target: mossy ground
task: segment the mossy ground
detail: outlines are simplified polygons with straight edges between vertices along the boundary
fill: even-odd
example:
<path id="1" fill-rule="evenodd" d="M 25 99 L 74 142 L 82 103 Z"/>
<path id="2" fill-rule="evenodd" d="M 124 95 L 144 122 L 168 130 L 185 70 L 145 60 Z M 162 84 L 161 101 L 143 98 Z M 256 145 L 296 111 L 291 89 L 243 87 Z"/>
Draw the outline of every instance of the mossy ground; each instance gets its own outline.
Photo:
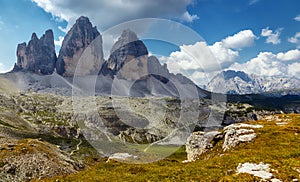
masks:
<path id="1" fill-rule="evenodd" d="M 236 174 L 236 169 L 239 163 L 249 162 L 254 163 L 264 162 L 269 164 L 275 177 L 283 181 L 291 181 L 296 178 L 300 179 L 300 115 L 291 114 L 278 116 L 292 119 L 287 124 L 282 126 L 276 125 L 276 121 L 262 121 L 248 122 L 252 124 L 261 124 L 265 126 L 260 129 L 256 129 L 257 137 L 254 142 L 241 144 L 232 150 L 225 152 L 221 150 L 222 141 L 218 143 L 213 150 L 203 155 L 198 161 L 189 163 L 181 163 L 186 159 L 186 155 L 184 147 L 180 148 L 176 153 L 165 159 L 160 161 L 148 164 L 128 164 L 117 162 L 113 162 L 105 163 L 106 159 L 101 160 L 91 167 L 85 170 L 72 175 L 55 177 L 51 179 L 44 179 L 44 181 L 72 181 L 259 181 L 259 178 L 253 176 L 248 174 Z"/>

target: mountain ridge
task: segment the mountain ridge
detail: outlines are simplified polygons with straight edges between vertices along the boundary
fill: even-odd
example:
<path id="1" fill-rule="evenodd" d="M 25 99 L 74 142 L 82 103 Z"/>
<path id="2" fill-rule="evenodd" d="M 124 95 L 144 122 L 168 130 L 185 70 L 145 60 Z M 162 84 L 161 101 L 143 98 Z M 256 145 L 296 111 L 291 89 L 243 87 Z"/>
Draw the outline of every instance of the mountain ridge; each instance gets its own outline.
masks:
<path id="1" fill-rule="evenodd" d="M 296 94 L 300 93 L 300 89 L 299 87 L 300 83 L 300 79 L 293 77 L 270 77 L 260 76 L 252 74 L 248 74 L 244 72 L 240 71 L 226 70 L 228 71 L 223 71 L 214 77 L 208 84 L 206 88 L 211 91 L 218 93 L 227 94 L 237 94 L 241 95 L 246 94 L 270 94 L 279 95 Z"/>
<path id="2" fill-rule="evenodd" d="M 55 91 L 58 80 L 80 76 L 82 81 L 74 79 L 82 83 L 87 83 L 91 82 L 89 76 L 97 76 L 96 89 L 97 95 L 108 94 L 135 96 L 144 97 L 150 95 L 162 97 L 168 96 L 175 97 L 209 97 L 210 93 L 200 88 L 188 78 L 180 74 L 176 74 L 170 73 L 166 65 L 161 65 L 158 59 L 154 56 L 150 56 L 146 46 L 138 37 L 135 32 L 128 29 L 123 30 L 120 36 L 111 49 L 109 58 L 106 60 L 103 58 L 102 35 L 92 24 L 87 17 L 82 17 L 77 19 L 75 23 L 64 38 L 59 54 L 52 63 L 53 67 L 46 73 L 39 71 L 31 71 L 26 65 L 23 60 L 23 54 L 19 55 L 25 44 L 27 50 L 26 43 L 20 45 L 22 49 L 18 47 L 17 54 L 18 59 L 16 68 L 11 72 L 21 72 L 38 74 L 42 76 L 49 75 L 55 73 L 59 74 L 50 77 L 46 84 L 38 76 L 28 76 L 30 77 L 25 84 L 31 90 L 46 90 L 48 91 L 52 89 L 51 93 L 61 93 L 61 91 Z M 50 29 L 51 33 L 49 46 L 43 47 L 47 51 L 51 50 L 54 46 L 53 32 Z M 39 40 L 34 32 L 29 44 Z M 42 69 L 33 60 L 32 63 L 37 70 Z M 66 90 L 65 87 L 70 91 L 70 87 L 61 85 L 60 89 Z M 48 59 L 42 60 L 38 61 L 48 65 Z M 113 93 L 113 85 L 118 87 L 118 91 Z M 38 48 L 33 47 L 29 50 L 41 49 L 38 43 Z M 37 57 L 42 57 L 42 50 L 37 52 L 41 52 Z M 25 53 L 26 58 L 32 56 Z M 57 78 L 58 75 L 64 78 Z M 67 91 L 69 96 L 71 92 Z"/>

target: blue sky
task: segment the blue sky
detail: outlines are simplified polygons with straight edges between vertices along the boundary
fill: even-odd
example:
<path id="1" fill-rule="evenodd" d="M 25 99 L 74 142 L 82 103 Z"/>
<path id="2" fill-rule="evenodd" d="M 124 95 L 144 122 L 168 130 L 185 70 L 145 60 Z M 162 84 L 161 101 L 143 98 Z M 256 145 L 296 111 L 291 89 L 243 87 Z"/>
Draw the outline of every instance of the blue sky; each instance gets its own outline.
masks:
<path id="1" fill-rule="evenodd" d="M 91 20 L 98 28 L 101 33 L 108 28 L 122 22 L 139 18 L 153 17 L 170 19 L 181 23 L 193 29 L 203 37 L 212 51 L 220 62 L 222 69 L 232 69 L 265 76 L 293 76 L 300 77 L 299 67 L 300 63 L 300 32 L 300 13 L 300 0 L 294 0 L 193 0 L 155 0 L 151 1 L 143 0 L 122 1 L 90 0 L 83 1 L 75 0 L 0 0 L 0 72 L 10 69 L 16 61 L 16 47 L 18 43 L 28 42 L 33 31 L 40 37 L 48 29 L 53 29 L 56 41 L 65 35 L 64 29 L 69 29 L 77 17 L 82 15 L 89 16 Z M 184 51 L 178 47 L 169 49 L 162 46 L 155 48 L 155 44 L 148 43 L 150 51 L 165 56 L 161 61 L 167 63 L 169 68 L 172 72 L 189 71 L 189 77 L 199 84 L 205 84 L 201 82 L 204 73 L 211 77 L 216 74 L 217 70 L 204 72 L 197 68 L 193 69 L 184 65 L 179 58 L 183 57 Z M 201 52 L 200 44 L 188 47 L 181 47 Z"/>

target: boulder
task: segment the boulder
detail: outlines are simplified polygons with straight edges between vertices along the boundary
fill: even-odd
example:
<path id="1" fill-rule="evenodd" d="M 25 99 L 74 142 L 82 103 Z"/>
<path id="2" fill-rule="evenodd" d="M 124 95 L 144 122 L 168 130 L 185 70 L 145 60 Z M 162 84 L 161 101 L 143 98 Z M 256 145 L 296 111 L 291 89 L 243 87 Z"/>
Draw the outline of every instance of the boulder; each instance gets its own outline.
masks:
<path id="1" fill-rule="evenodd" d="M 191 134 L 191 136 L 187 139 L 186 146 L 187 157 L 187 161 L 194 161 L 198 159 L 200 155 L 207 152 L 211 150 L 217 142 L 223 138 L 221 132 L 215 131 L 204 133 L 206 132 L 202 132 L 198 131 L 200 132 L 195 132 Z"/>
<path id="2" fill-rule="evenodd" d="M 251 142 L 256 136 L 256 134 L 253 129 L 261 128 L 264 126 L 260 125 L 253 125 L 240 123 L 238 124 L 233 124 L 228 126 L 224 128 L 224 142 L 222 147 L 224 151 L 228 150 L 238 145 L 239 143 L 244 142 Z"/>
<path id="3" fill-rule="evenodd" d="M 261 178 L 265 180 L 271 180 L 269 179 L 273 178 L 273 174 L 270 171 L 270 166 L 269 164 L 265 164 L 262 162 L 258 163 L 260 164 L 248 163 L 248 162 L 243 164 L 241 163 L 239 164 L 237 168 L 237 173 L 247 173 Z"/>

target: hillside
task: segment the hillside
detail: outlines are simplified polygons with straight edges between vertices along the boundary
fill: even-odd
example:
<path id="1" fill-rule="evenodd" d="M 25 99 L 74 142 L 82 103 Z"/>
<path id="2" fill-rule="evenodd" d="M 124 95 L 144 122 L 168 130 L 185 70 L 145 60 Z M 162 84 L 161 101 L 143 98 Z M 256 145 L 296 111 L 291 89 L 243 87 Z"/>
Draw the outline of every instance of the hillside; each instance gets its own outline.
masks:
<path id="1" fill-rule="evenodd" d="M 243 173 L 237 174 L 237 167 L 241 163 L 254 163 L 258 164 L 262 162 L 270 165 L 272 176 L 282 181 L 295 181 L 300 178 L 300 115 L 291 114 L 289 115 L 278 115 L 278 117 L 268 117 L 262 120 L 246 123 L 253 124 L 258 124 L 263 125 L 263 128 L 255 129 L 257 136 L 253 142 L 240 144 L 233 149 L 223 153 L 221 143 L 223 142 L 218 142 L 212 150 L 202 155 L 198 161 L 187 163 L 182 163 L 186 158 L 185 148 L 182 148 L 166 159 L 154 163 L 141 165 L 137 164 L 127 164 L 111 161 L 107 163 L 105 159 L 90 168 L 75 174 L 51 178 L 43 181 L 106 181 L 135 181 L 257 181 L 261 178 L 252 175 Z"/>

